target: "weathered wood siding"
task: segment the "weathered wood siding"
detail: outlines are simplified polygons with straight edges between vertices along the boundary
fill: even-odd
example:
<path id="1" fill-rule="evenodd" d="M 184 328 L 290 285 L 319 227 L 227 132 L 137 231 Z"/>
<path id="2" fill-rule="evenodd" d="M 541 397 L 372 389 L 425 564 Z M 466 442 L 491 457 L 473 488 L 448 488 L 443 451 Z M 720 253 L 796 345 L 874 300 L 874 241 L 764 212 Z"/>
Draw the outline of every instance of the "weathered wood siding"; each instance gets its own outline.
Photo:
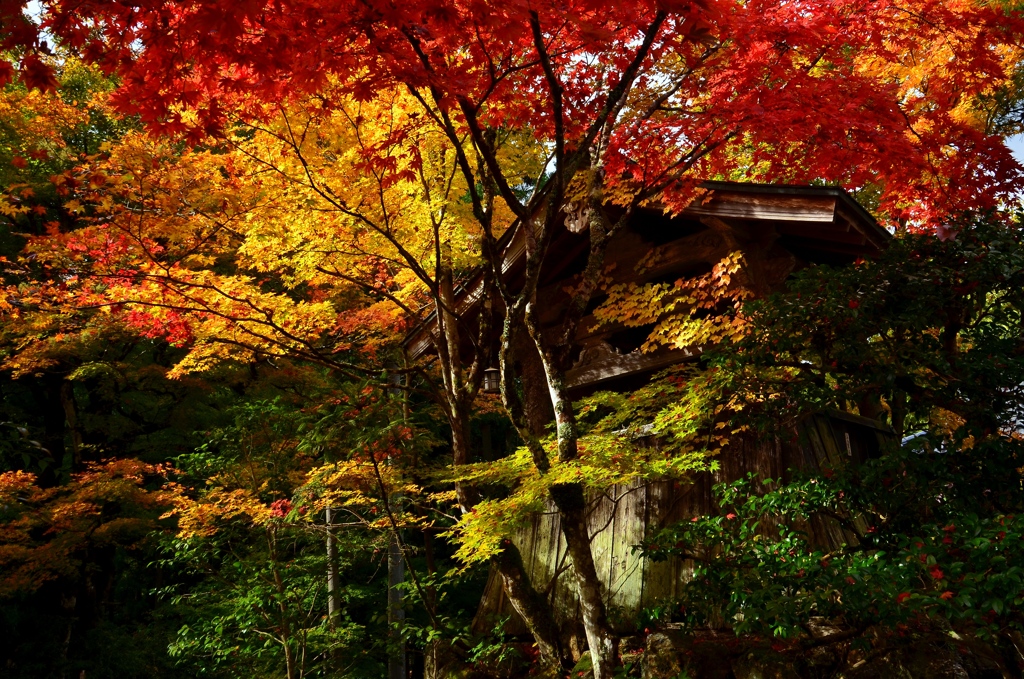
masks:
<path id="1" fill-rule="evenodd" d="M 712 486 L 719 482 L 736 480 L 753 471 L 760 478 L 784 479 L 791 468 L 818 469 L 862 461 L 878 455 L 887 436 L 886 428 L 869 420 L 844 413 L 809 416 L 796 427 L 790 440 L 738 440 L 719 457 L 720 470 L 699 475 L 691 483 L 667 482 L 638 483 L 612 489 L 609 493 L 592 499 L 589 520 L 595 562 L 602 580 L 613 622 L 625 632 L 633 628 L 640 610 L 673 599 L 692 572 L 692 563 L 680 560 L 652 562 L 642 557 L 636 548 L 651 532 L 671 523 L 718 511 L 712 501 Z M 556 512 L 552 509 L 536 516 L 530 526 L 512 538 L 522 554 L 528 574 L 537 589 L 546 592 L 562 625 L 573 625 L 580 619 L 578 598 L 575 591 L 570 562 Z M 473 625 L 480 632 L 491 628 L 497 620 L 509 617 L 504 630 L 511 634 L 526 634 L 525 626 L 512 609 L 501 588 L 500 580 L 493 571 Z M 816 519 L 809 526 L 814 542 L 831 549 L 853 539 L 832 522 Z"/>

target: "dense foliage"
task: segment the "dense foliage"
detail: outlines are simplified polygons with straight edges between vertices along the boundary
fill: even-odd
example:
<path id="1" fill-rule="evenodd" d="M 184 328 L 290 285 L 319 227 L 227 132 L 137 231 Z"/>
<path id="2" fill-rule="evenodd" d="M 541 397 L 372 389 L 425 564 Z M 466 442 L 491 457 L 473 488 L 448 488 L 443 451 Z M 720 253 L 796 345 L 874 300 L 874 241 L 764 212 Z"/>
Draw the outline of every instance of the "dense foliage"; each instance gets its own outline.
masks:
<path id="1" fill-rule="evenodd" d="M 812 268 L 798 273 L 784 292 L 744 305 L 744 338 L 705 355 L 707 380 L 689 380 L 683 390 L 727 405 L 726 421 L 762 436 L 789 437 L 798 418 L 830 409 L 858 412 L 894 428 L 878 458 L 856 465 L 842 463 L 790 472 L 785 479 L 747 478 L 714 489 L 719 512 L 664 529 L 645 548 L 652 557 L 676 556 L 694 559 L 694 575 L 674 607 L 659 612 L 667 619 L 729 627 L 738 633 L 814 641 L 813 625 L 827 624 L 842 639 L 911 625 L 936 627 L 1001 641 L 1003 633 L 1024 630 L 1020 613 L 1024 595 L 1024 491 L 1024 442 L 1021 432 L 1024 332 L 1024 233 L 1019 219 L 990 216 L 952 221 L 943 238 L 907 235 L 897 240 L 881 258 L 846 269 Z M 811 540 L 813 522 L 832 522 L 843 530 L 844 544 L 829 547 Z"/>
<path id="2" fill-rule="evenodd" d="M 539 671 L 565 675 L 588 645 L 596 679 L 617 671 L 620 637 L 606 606 L 588 522 L 588 499 L 620 483 L 670 478 L 682 482 L 709 468 L 734 436 L 763 433 L 825 407 L 885 418 L 899 437 L 924 428 L 929 456 L 885 456 L 877 474 L 994 449 L 1013 460 L 1005 432 L 1017 406 L 1019 255 L 1016 226 L 947 222 L 957 210 L 996 209 L 1024 185 L 1002 136 L 1018 129 L 1024 18 L 1013 4 L 940 0 L 462 1 L 381 2 L 301 0 L 236 2 L 0 0 L 0 252 L 4 290 L 0 300 L 0 604 L 11 645 L 0 660 L 13 675 L 375 676 L 409 649 L 435 664 L 441 651 L 463 664 L 513 663 L 516 654 L 467 632 L 488 570 L 529 629 Z M 677 213 L 704 196 L 701 181 L 724 179 L 847 185 L 892 229 L 935 231 L 941 239 L 905 238 L 879 263 L 803 273 L 787 294 L 754 303 L 742 252 L 732 252 L 707 274 L 673 284 L 609 288 L 604 279 L 608 247 L 642 210 Z M 930 547 L 940 537 L 1007 535 L 998 548 L 1014 550 L 1013 503 L 984 481 L 980 505 L 935 486 L 971 472 L 965 467 L 919 472 L 907 517 L 854 490 L 873 471 L 830 470 L 848 486 L 785 480 L 744 501 L 747 485 L 726 492 L 745 518 L 699 520 L 659 550 L 703 548 L 711 559 L 770 557 L 745 521 L 786 510 L 804 492 L 855 528 L 870 515 L 910 523 L 918 534 L 876 518 L 834 568 L 854 569 L 863 553 L 890 571 L 872 540 L 885 538 L 936 572 L 965 578 L 985 564 Z M 596 307 L 600 322 L 655 329 L 643 349 L 704 347 L 702 361 L 635 391 L 579 401 L 567 384 L 584 318 Z M 543 583 L 532 583 L 512 535 L 542 509 L 558 515 L 580 604 L 581 633 L 562 633 Z M 961 611 L 947 617 L 978 630 L 1009 622 L 1012 581 L 932 591 L 896 577 L 897 612 Z M 543 322 L 539 291 L 566 228 L 585 239 L 584 261 L 557 322 Z M 833 596 L 815 584 L 774 631 L 791 636 L 802 616 L 825 609 Z M 969 618 L 967 601 L 1003 602 L 992 620 Z M 522 242 L 521 273 L 508 277 L 506 244 Z M 501 398 L 483 394 L 484 377 L 497 366 Z M 753 601 L 739 604 L 744 625 L 757 625 Z M 736 549 L 715 527 L 739 530 Z M 691 602 L 692 622 L 715 618 Z M 724 594 L 691 589 L 693 603 Z M 653 433 L 661 440 L 656 452 L 638 442 Z M 838 622 L 859 630 L 868 613 Z"/>

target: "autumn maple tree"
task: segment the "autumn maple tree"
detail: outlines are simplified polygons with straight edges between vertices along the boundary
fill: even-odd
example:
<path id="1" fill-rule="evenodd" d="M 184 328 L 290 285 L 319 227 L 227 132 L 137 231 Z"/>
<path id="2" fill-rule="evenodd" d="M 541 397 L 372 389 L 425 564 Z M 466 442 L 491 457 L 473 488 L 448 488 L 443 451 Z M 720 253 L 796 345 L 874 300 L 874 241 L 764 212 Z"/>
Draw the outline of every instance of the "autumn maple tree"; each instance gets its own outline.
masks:
<path id="1" fill-rule="evenodd" d="M 76 279 L 54 279 L 48 297 L 111 310 L 150 333 L 193 348 L 180 370 L 199 369 L 225 357 L 293 355 L 342 371 L 354 370 L 337 343 L 350 318 L 336 316 L 341 299 L 360 295 L 379 327 L 393 331 L 432 312 L 439 399 L 451 428 L 453 460 L 458 466 L 472 460 L 467 422 L 487 366 L 500 363 L 503 401 L 539 475 L 580 458 L 575 404 L 565 385 L 578 324 L 600 283 L 607 244 L 644 205 L 678 212 L 699 194 L 699 181 L 715 178 L 834 183 L 877 191 L 879 213 L 902 225 L 925 228 L 949 211 L 992 206 L 1021 186 L 1020 168 L 987 124 L 985 102 L 1010 81 L 1024 24 L 1012 10 L 965 2 L 803 2 L 459 3 L 155 3 L 94 2 L 43 4 L 40 24 L 24 16 L 21 2 L 4 4 L 4 46 L 14 51 L 27 84 L 49 87 L 45 35 L 57 37 L 122 78 L 113 103 L 157 132 L 203 145 L 177 165 L 177 147 L 142 135 L 74 178 L 76 188 L 92 189 L 95 219 L 90 228 L 54 236 Z M 567 479 L 548 486 L 569 548 L 596 677 L 610 677 L 617 653 L 589 543 L 584 483 Z M 589 238 L 587 265 L 573 280 L 574 299 L 558 327 L 540 327 L 536 291 L 553 237 L 569 225 Z M 547 608 L 509 546 L 494 557 L 511 598 L 551 664 L 571 663 Z M 514 285 L 503 276 L 502 233 L 518 228 L 526 243 L 524 279 Z M 472 315 L 459 305 L 454 289 L 475 267 L 480 298 Z M 457 484 L 462 511 L 469 512 L 480 498 L 471 483 Z M 543 388 L 519 391 L 514 384 L 531 365 Z M 556 424 L 553 448 L 541 441 L 550 408 Z"/>

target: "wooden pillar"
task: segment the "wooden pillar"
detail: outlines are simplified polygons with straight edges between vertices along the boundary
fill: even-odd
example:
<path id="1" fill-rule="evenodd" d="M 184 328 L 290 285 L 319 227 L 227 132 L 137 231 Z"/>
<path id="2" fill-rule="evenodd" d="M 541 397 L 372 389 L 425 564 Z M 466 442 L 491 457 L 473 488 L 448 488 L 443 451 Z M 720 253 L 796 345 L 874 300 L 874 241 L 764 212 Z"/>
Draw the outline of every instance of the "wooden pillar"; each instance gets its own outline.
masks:
<path id="1" fill-rule="evenodd" d="M 405 618 L 403 595 L 400 586 L 404 581 L 404 564 L 402 551 L 397 535 L 393 534 L 390 539 L 388 553 L 388 617 L 390 642 L 389 647 L 390 651 L 388 661 L 388 679 L 406 679 L 406 658 L 404 642 L 401 637 L 401 626 Z"/>
<path id="2" fill-rule="evenodd" d="M 329 628 L 333 631 L 336 627 L 336 622 L 339 611 L 339 605 L 337 588 L 338 581 L 336 545 L 333 527 L 333 508 L 326 508 L 325 519 L 327 536 L 326 540 L 327 562 L 327 595 Z"/>

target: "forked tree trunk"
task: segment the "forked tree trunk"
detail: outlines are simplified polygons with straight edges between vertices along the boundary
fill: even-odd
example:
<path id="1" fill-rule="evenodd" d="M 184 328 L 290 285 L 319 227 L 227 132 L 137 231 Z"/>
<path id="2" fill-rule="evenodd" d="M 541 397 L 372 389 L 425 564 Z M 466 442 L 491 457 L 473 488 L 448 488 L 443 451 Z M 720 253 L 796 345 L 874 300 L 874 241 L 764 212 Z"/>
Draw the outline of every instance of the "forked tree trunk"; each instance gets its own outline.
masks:
<path id="1" fill-rule="evenodd" d="M 441 332 L 435 344 L 443 376 L 447 413 L 452 431 L 453 464 L 457 467 L 471 462 L 471 445 L 469 427 L 471 409 L 480 380 L 480 370 L 488 365 L 491 353 L 480 344 L 489 342 L 492 336 L 489 324 L 497 302 L 495 289 L 487 287 L 480 305 L 478 335 L 473 340 L 478 346 L 475 367 L 478 372 L 474 379 L 462 356 L 460 321 L 455 314 L 458 305 L 454 292 L 453 275 L 442 254 L 439 267 L 435 305 Z M 550 604 L 535 588 L 524 568 L 521 555 L 515 545 L 509 541 L 501 554 L 493 559 L 511 604 L 523 619 L 537 643 L 543 662 L 556 668 L 569 669 L 572 663 L 571 657 L 561 643 L 560 633 Z M 461 512 L 468 512 L 480 499 L 475 487 L 459 482 L 455 488 Z"/>
<path id="2" fill-rule="evenodd" d="M 557 669 L 569 669 L 573 663 L 568 649 L 563 645 L 559 628 L 550 604 L 545 596 L 537 591 L 525 570 L 520 552 L 514 544 L 509 543 L 493 560 L 502 580 L 503 588 L 514 609 L 524 621 L 536 642 L 545 664 Z"/>
<path id="3" fill-rule="evenodd" d="M 618 662 L 618 639 L 609 625 L 602 584 L 598 575 L 591 548 L 591 537 L 588 530 L 584 490 L 581 484 L 554 485 L 550 490 L 552 499 L 559 511 L 561 525 L 571 559 L 579 597 L 584 628 L 593 663 L 595 679 L 610 679 Z"/>
<path id="4" fill-rule="evenodd" d="M 544 663 L 553 667 L 567 669 L 571 666 L 571 657 L 561 643 L 560 632 L 551 606 L 547 599 L 537 591 L 525 570 L 520 552 L 513 542 L 505 543 L 503 550 L 491 560 L 501 577 L 504 589 L 513 607 L 523 620 L 536 642 Z M 468 417 L 458 419 L 464 426 L 453 426 L 453 448 L 456 464 L 466 464 L 469 460 L 469 434 Z M 474 488 L 463 483 L 456 483 L 457 495 L 462 511 L 467 513 L 480 499 Z"/>
<path id="5" fill-rule="evenodd" d="M 506 318 L 500 349 L 503 400 L 515 426 L 531 452 L 538 470 L 543 474 L 549 470 L 550 462 L 540 441 L 550 417 L 553 405 L 561 461 L 575 459 L 577 447 L 577 435 L 573 410 L 564 388 L 564 377 L 555 373 L 550 356 L 539 356 L 538 337 L 530 323 L 524 324 L 530 328 L 531 341 L 527 342 L 518 318 Z M 584 490 L 582 484 L 560 484 L 550 487 L 550 497 L 558 512 L 561 526 L 572 562 L 588 644 L 594 664 L 594 676 L 598 679 L 610 679 L 617 663 L 617 640 L 608 623 L 602 585 L 592 556 Z M 513 387 L 511 377 L 515 374 L 524 378 L 529 375 L 530 386 L 523 384 L 521 389 Z"/>
<path id="6" fill-rule="evenodd" d="M 543 329 L 538 314 L 538 291 L 539 273 L 532 278 L 533 289 L 525 288 L 521 294 L 528 302 L 522 307 L 524 324 L 539 359 L 554 415 L 558 459 L 560 463 L 570 463 L 578 458 L 578 428 L 573 401 L 566 385 L 566 371 L 570 364 L 579 324 L 603 270 L 607 245 L 612 235 L 629 220 L 630 210 L 613 225 L 609 223 L 603 211 L 599 165 L 589 175 L 591 193 L 588 219 L 590 244 L 586 267 L 580 276 L 561 323 L 554 329 Z M 592 659 L 595 679 L 611 679 L 618 662 L 618 639 L 609 623 L 603 588 L 593 557 L 591 536 L 588 529 L 585 490 L 582 483 L 556 484 L 549 489 L 551 499 L 558 510 L 563 533 L 572 562 L 581 608 L 582 620 Z"/>
<path id="7" fill-rule="evenodd" d="M 549 490 L 551 498 L 559 512 L 561 527 L 572 562 L 581 608 L 582 620 L 592 659 L 595 679 L 610 679 L 618 662 L 618 640 L 609 624 L 602 582 L 598 575 L 592 552 L 592 539 L 587 524 L 587 509 L 584 486 L 580 483 L 554 485 Z M 574 460 L 577 456 L 578 434 L 573 404 L 565 395 L 563 375 L 553 378 L 549 373 L 549 385 L 554 384 L 551 393 L 554 404 L 559 455 L 562 461 Z"/>

